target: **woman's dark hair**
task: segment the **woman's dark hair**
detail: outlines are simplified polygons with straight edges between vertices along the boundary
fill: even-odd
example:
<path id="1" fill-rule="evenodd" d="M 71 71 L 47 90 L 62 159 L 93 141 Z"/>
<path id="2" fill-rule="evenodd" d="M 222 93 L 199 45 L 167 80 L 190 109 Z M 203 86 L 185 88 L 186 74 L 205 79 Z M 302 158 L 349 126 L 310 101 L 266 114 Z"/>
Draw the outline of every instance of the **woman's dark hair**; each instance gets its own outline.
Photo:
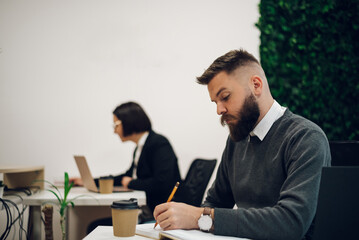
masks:
<path id="1" fill-rule="evenodd" d="M 123 134 L 124 136 L 128 136 L 134 133 L 139 133 L 147 131 L 151 131 L 152 127 L 151 128 L 151 123 L 149 118 L 144 111 L 140 105 L 134 102 L 128 102 L 120 105 L 113 111 L 113 113 L 122 123 L 123 130 Z"/>

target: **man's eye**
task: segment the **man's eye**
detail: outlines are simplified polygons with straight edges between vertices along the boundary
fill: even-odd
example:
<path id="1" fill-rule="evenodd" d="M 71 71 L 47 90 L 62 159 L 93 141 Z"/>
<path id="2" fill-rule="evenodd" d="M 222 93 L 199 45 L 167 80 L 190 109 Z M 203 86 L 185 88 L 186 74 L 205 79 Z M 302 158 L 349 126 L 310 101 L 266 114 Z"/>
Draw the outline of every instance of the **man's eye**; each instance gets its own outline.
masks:
<path id="1" fill-rule="evenodd" d="M 229 99 L 230 95 L 226 95 L 222 97 L 222 101 L 227 101 Z"/>

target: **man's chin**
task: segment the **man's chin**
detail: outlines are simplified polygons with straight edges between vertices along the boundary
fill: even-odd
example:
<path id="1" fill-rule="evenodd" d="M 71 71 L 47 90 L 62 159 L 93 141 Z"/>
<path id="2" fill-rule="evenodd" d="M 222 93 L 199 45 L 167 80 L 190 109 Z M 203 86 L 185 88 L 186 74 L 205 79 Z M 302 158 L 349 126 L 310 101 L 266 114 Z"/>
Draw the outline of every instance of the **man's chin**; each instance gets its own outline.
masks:
<path id="1" fill-rule="evenodd" d="M 230 134 L 231 139 L 235 142 L 239 142 L 247 138 L 248 135 L 244 136 L 237 136 Z"/>
<path id="2" fill-rule="evenodd" d="M 230 136 L 233 141 L 238 142 L 243 140 L 246 139 L 249 134 L 250 133 L 246 134 L 241 134 L 238 132 L 232 131 L 230 128 Z"/>

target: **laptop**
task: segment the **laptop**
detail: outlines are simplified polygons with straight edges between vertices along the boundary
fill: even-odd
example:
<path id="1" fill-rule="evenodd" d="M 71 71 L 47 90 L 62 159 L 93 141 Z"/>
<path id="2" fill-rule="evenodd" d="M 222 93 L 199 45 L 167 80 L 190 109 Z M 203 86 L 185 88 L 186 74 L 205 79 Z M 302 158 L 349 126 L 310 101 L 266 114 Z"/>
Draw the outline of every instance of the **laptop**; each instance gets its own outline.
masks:
<path id="1" fill-rule="evenodd" d="M 359 167 L 343 167 L 336 166 L 338 167 L 323 167 L 319 193 L 318 203 L 314 229 L 314 240 L 328 240 L 333 239 L 337 240 L 342 239 L 359 239 Z"/>
<path id="2" fill-rule="evenodd" d="M 83 182 L 84 187 L 88 190 L 94 192 L 99 192 L 99 188 L 96 185 L 89 168 L 87 162 L 86 158 L 83 156 L 74 156 L 78 169 L 80 173 L 81 178 Z M 125 188 L 122 186 L 114 186 L 113 191 L 114 192 L 129 192 L 133 191 L 133 190 Z"/>

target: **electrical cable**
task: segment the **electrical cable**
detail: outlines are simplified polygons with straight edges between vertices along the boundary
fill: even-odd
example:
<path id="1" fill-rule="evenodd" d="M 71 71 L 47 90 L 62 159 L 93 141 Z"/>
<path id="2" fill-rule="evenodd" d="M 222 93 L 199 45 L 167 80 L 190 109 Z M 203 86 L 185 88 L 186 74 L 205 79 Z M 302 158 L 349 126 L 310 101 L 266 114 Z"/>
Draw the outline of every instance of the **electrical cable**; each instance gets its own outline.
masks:
<path id="1" fill-rule="evenodd" d="M 18 221 L 19 225 L 19 240 L 23 239 L 23 232 L 27 238 L 25 239 L 29 239 L 29 235 L 25 229 L 24 228 L 24 213 L 27 209 L 28 206 L 26 206 L 22 204 L 23 200 L 23 197 L 18 194 L 14 193 L 17 192 L 22 192 L 28 196 L 32 195 L 32 191 L 33 192 L 31 188 L 20 188 L 10 189 L 6 186 L 4 187 L 7 193 L 3 196 L 10 196 L 12 195 L 17 197 L 21 199 L 22 208 L 20 212 L 20 210 L 16 203 L 10 200 L 6 199 L 0 198 L 0 204 L 2 203 L 4 211 L 5 211 L 6 215 L 6 220 L 5 229 L 3 233 L 0 233 L 0 240 L 6 240 L 9 235 L 11 231 L 11 228 L 14 227 L 14 232 L 16 233 L 17 231 L 15 223 Z M 35 193 L 41 187 L 33 186 Z M 12 214 L 11 207 L 13 207 L 13 212 Z M 15 218 L 16 214 L 17 212 L 17 218 L 16 216 Z M 0 207 L 1 209 L 1 204 Z"/>
<path id="2" fill-rule="evenodd" d="M 10 231 L 10 224 L 12 221 L 12 217 L 11 212 L 9 207 L 6 203 L 1 197 L 0 200 L 2 203 L 2 205 L 5 210 L 7 218 L 6 217 L 7 221 L 5 227 L 5 229 L 1 236 L 0 235 L 0 240 L 2 240 L 6 239 Z"/>
<path id="3" fill-rule="evenodd" d="M 6 185 L 4 191 L 10 191 L 19 192 L 23 192 L 28 196 L 32 195 L 31 189 L 27 187 L 21 188 L 8 188 Z"/>
<path id="4" fill-rule="evenodd" d="M 28 207 L 23 205 L 23 207 L 21 211 L 20 211 L 17 205 L 17 204 L 10 200 L 0 198 L 0 200 L 2 203 L 6 213 L 7 219 L 4 232 L 3 233 L 0 238 L 0 240 L 3 240 L 7 238 L 13 226 L 16 227 L 15 224 L 18 220 L 20 229 L 19 230 L 19 239 L 22 239 L 22 235 L 24 232 L 27 240 L 28 236 L 26 231 L 23 226 L 23 221 L 24 213 L 27 208 Z M 10 205 L 12 205 L 14 209 L 14 214 L 15 216 L 15 212 L 16 209 L 18 215 L 13 221 L 13 215 L 11 212 Z M 22 197 L 16 194 L 10 194 L 17 196 L 22 200 Z"/>
<path id="5" fill-rule="evenodd" d="M 7 202 L 13 205 L 16 210 L 18 214 L 18 215 L 12 222 L 10 226 L 10 228 L 15 224 L 18 219 L 20 229 L 19 230 L 19 239 L 22 239 L 22 233 L 24 232 L 26 237 L 27 237 L 27 233 L 23 226 L 23 214 L 26 209 L 27 208 L 23 206 L 23 208 L 21 212 L 20 211 L 17 205 L 17 204 L 10 200 L 5 199 L 5 202 Z"/>

